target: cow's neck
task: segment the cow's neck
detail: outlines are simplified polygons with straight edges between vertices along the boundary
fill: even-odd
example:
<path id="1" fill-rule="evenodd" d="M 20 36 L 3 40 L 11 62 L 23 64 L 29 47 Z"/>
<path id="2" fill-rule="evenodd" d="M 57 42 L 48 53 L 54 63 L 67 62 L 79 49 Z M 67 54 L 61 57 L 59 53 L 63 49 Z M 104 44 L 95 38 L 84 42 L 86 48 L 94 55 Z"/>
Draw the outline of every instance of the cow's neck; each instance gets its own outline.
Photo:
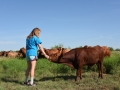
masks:
<path id="1" fill-rule="evenodd" d="M 68 66 L 74 68 L 74 67 L 71 60 L 66 58 L 62 58 L 58 59 L 58 62 L 57 63 L 63 64 Z"/>

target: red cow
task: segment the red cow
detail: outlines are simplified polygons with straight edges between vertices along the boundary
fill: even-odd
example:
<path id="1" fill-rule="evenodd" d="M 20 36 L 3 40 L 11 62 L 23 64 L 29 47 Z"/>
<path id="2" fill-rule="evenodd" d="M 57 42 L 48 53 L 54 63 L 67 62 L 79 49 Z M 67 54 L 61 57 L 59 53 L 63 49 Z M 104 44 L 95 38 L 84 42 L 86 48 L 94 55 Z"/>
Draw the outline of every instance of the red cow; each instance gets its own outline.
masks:
<path id="1" fill-rule="evenodd" d="M 63 55 L 68 52 L 70 51 L 70 49 L 64 48 L 62 48 L 62 55 Z"/>
<path id="2" fill-rule="evenodd" d="M 0 54 L 0 56 L 3 56 L 3 51 L 1 51 Z"/>
<path id="3" fill-rule="evenodd" d="M 44 52 L 48 55 L 51 55 L 56 53 L 60 50 L 56 48 L 52 49 L 48 49 L 44 48 Z M 41 50 L 38 50 L 38 58 L 45 58 L 45 57 Z"/>
<path id="4" fill-rule="evenodd" d="M 19 52 L 18 50 L 18 56 L 21 57 L 25 58 L 26 56 L 26 50 L 23 46 L 23 48 L 20 48 Z"/>
<path id="5" fill-rule="evenodd" d="M 7 51 L 1 51 L 0 54 L 0 56 L 2 56 L 6 57 L 7 53 Z"/>
<path id="6" fill-rule="evenodd" d="M 47 55 L 51 55 L 57 53 L 58 53 L 59 49 L 60 48 L 48 49 L 44 48 L 44 50 Z"/>
<path id="7" fill-rule="evenodd" d="M 71 50 L 69 49 L 64 48 L 58 47 L 60 48 L 48 49 L 44 48 L 44 52 L 45 51 L 47 55 L 52 55 L 58 53 L 61 48 L 62 50 L 62 55 Z"/>
<path id="8" fill-rule="evenodd" d="M 38 50 L 38 58 L 45 58 L 45 57 L 41 50 Z M 45 48 L 43 48 L 44 50 L 45 52 Z"/>
<path id="9" fill-rule="evenodd" d="M 18 52 L 12 51 L 8 51 L 6 55 L 6 57 L 11 57 L 16 58 L 18 56 Z"/>
<path id="10" fill-rule="evenodd" d="M 62 50 L 62 55 L 69 51 L 70 51 L 70 49 L 64 48 L 58 47 L 60 48 L 48 49 L 44 48 L 45 53 L 48 55 L 52 55 L 58 53 L 61 48 Z M 38 58 L 45 58 L 45 57 L 40 49 L 39 51 L 38 49 Z"/>
<path id="11" fill-rule="evenodd" d="M 103 78 L 103 62 L 104 56 L 105 58 L 104 52 L 102 48 L 103 47 L 97 46 L 93 46 L 95 47 L 81 48 L 76 48 L 71 50 L 63 55 L 62 54 L 62 48 L 59 52 L 59 53 L 52 55 L 50 55 L 50 61 L 56 63 L 64 64 L 76 69 L 77 69 L 76 74 L 75 82 L 76 80 L 77 82 L 79 76 L 81 80 L 82 78 L 82 68 L 84 65 L 93 66 L 95 63 L 98 67 L 99 73 L 98 77 Z"/>
<path id="12" fill-rule="evenodd" d="M 103 52 L 104 52 L 104 56 L 108 56 L 109 57 L 111 55 L 110 50 L 107 46 L 102 46 Z"/>

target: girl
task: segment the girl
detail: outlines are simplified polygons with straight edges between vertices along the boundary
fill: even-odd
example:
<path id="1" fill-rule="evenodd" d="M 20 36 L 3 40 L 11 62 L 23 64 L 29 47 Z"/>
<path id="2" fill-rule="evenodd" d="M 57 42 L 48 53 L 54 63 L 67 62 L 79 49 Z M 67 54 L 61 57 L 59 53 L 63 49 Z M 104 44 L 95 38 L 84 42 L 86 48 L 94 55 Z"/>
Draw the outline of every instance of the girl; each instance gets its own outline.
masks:
<path id="1" fill-rule="evenodd" d="M 26 85 L 35 86 L 34 82 L 33 84 L 34 80 L 34 73 L 36 65 L 37 56 L 38 46 L 39 48 L 47 59 L 49 59 L 49 58 L 48 54 L 47 56 L 43 49 L 41 43 L 42 43 L 39 38 L 39 36 L 40 32 L 41 32 L 39 28 L 34 28 L 31 32 L 27 37 L 26 42 L 26 55 L 27 65 L 27 69 L 25 73 L 25 77 L 26 75 L 24 83 Z M 30 72 L 30 82 L 28 82 L 28 78 Z"/>

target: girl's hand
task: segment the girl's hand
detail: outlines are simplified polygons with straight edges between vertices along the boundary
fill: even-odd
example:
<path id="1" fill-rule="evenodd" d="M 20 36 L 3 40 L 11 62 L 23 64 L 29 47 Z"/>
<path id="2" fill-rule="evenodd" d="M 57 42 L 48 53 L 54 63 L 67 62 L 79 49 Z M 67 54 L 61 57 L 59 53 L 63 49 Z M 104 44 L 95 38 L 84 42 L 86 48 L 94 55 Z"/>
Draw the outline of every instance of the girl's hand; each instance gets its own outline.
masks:
<path id="1" fill-rule="evenodd" d="M 49 56 L 47 55 L 44 56 L 48 59 L 49 59 Z"/>

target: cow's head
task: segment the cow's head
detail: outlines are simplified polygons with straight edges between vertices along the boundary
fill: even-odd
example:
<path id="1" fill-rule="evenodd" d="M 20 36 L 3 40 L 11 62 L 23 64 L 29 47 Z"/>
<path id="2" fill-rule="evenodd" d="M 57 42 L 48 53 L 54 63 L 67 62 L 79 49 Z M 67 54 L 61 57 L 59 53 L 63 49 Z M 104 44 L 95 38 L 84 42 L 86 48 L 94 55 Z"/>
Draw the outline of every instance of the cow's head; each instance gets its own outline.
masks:
<path id="1" fill-rule="evenodd" d="M 106 46 L 102 46 L 103 52 L 105 57 L 106 56 L 110 56 L 111 54 L 110 49 Z"/>
<path id="2" fill-rule="evenodd" d="M 56 62 L 57 63 L 60 58 L 62 54 L 62 48 L 61 47 L 57 50 L 60 50 L 56 53 L 51 55 L 49 55 L 49 60 L 53 62 Z"/>

